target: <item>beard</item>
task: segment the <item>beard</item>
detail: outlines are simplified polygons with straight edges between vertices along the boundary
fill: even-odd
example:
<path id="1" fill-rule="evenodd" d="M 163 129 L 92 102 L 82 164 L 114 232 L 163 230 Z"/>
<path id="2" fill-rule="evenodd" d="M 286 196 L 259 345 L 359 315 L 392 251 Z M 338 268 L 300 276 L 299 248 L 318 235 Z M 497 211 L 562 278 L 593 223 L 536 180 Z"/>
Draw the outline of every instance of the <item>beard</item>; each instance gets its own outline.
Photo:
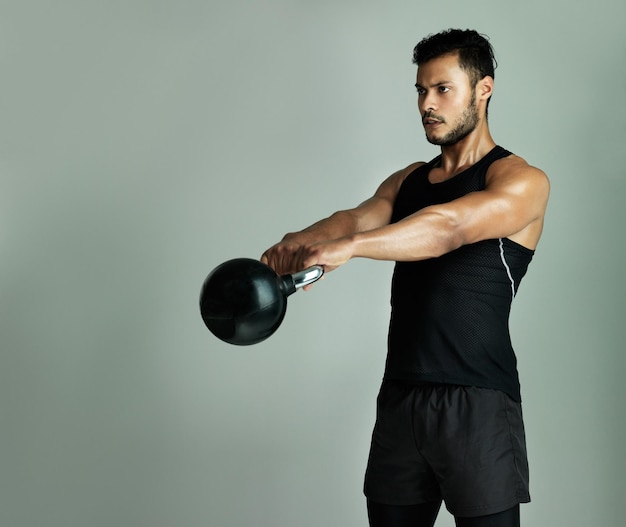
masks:
<path id="1" fill-rule="evenodd" d="M 470 102 L 456 121 L 452 129 L 442 137 L 430 137 L 426 135 L 427 140 L 432 144 L 440 146 L 450 146 L 457 143 L 469 135 L 477 126 L 479 119 L 478 111 L 475 94 L 473 92 Z"/>

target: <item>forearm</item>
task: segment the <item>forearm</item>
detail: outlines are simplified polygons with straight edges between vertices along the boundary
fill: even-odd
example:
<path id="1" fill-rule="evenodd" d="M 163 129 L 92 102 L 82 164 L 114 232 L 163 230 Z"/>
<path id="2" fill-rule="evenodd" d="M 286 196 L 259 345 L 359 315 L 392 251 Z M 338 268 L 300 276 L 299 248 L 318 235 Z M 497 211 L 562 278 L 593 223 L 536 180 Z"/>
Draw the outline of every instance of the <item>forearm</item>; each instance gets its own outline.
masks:
<path id="1" fill-rule="evenodd" d="M 396 189 L 399 184 L 399 176 L 393 176 L 384 182 L 375 195 L 355 208 L 336 212 L 327 218 L 323 219 L 300 231 L 286 234 L 281 241 L 273 246 L 264 253 L 261 260 L 280 273 L 287 273 L 301 270 L 303 261 L 310 252 L 311 247 L 331 243 L 338 240 L 344 241 L 358 233 L 374 230 L 388 224 L 391 218 Z"/>
<path id="2" fill-rule="evenodd" d="M 306 228 L 300 231 L 288 233 L 284 236 L 283 241 L 290 241 L 297 242 L 301 244 L 309 244 L 332 240 L 348 236 L 358 231 L 358 219 L 356 215 L 350 211 L 345 210 L 336 212 L 330 216 L 317 222 Z"/>
<path id="3" fill-rule="evenodd" d="M 368 231 L 353 234 L 350 238 L 352 247 L 352 257 L 360 257 L 380 260 L 397 261 L 414 261 L 437 257 L 447 253 L 461 246 L 463 242 L 455 226 L 452 218 L 435 210 L 427 209 L 399 222 Z"/>
<path id="4" fill-rule="evenodd" d="M 421 211 L 399 222 L 352 234 L 338 239 L 307 246 L 298 263 L 299 267 L 308 267 L 312 265 L 323 265 L 328 272 L 356 257 L 392 261 L 414 261 L 438 257 L 463 245 L 463 239 L 455 225 L 454 217 L 443 213 L 435 208 Z"/>
<path id="5" fill-rule="evenodd" d="M 300 263 L 304 248 L 317 244 L 349 236 L 355 233 L 359 227 L 358 216 L 350 211 L 338 211 L 327 218 L 323 219 L 300 231 L 288 233 L 276 244 L 263 253 L 261 261 L 265 263 L 281 274 L 295 272 L 301 270 Z"/>

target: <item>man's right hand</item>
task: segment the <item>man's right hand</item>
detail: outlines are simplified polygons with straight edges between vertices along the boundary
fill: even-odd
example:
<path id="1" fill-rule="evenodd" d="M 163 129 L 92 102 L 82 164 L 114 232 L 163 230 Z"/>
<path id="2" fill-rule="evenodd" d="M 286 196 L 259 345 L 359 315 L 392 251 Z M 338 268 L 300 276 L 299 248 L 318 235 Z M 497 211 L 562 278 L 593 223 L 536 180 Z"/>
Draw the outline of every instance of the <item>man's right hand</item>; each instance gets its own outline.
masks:
<path id="1" fill-rule="evenodd" d="M 283 239 L 265 251 L 261 257 L 261 261 L 276 271 L 279 275 L 290 274 L 300 271 L 298 267 L 299 255 L 299 251 L 305 242 L 303 233 L 289 233 L 283 237 Z"/>

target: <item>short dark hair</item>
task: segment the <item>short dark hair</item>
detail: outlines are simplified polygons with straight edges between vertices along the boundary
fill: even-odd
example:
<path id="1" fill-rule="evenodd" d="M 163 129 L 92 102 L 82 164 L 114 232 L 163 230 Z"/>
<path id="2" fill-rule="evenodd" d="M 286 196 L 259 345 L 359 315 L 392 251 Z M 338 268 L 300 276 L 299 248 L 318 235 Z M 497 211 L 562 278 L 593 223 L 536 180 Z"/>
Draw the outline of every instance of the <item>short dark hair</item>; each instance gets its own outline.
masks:
<path id="1" fill-rule="evenodd" d="M 421 40 L 415 47 L 413 53 L 413 64 L 419 65 L 444 55 L 458 53 L 460 67 L 467 72 L 473 87 L 486 76 L 496 77 L 494 72 L 497 65 L 493 49 L 487 37 L 474 30 L 449 29 L 438 33 L 430 35 Z"/>

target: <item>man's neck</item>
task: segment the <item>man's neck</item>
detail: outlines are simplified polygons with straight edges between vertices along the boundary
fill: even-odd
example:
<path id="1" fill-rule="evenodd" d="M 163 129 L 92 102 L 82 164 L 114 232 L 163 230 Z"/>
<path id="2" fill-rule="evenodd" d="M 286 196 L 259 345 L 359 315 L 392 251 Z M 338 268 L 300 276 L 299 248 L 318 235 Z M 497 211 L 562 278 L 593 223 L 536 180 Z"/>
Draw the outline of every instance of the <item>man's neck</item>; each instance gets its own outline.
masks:
<path id="1" fill-rule="evenodd" d="M 453 145 L 445 146 L 441 146 L 441 159 L 440 170 L 450 177 L 464 170 L 473 165 L 481 159 L 497 145 L 492 138 L 485 121 L 484 124 L 480 125 L 466 137 Z"/>

